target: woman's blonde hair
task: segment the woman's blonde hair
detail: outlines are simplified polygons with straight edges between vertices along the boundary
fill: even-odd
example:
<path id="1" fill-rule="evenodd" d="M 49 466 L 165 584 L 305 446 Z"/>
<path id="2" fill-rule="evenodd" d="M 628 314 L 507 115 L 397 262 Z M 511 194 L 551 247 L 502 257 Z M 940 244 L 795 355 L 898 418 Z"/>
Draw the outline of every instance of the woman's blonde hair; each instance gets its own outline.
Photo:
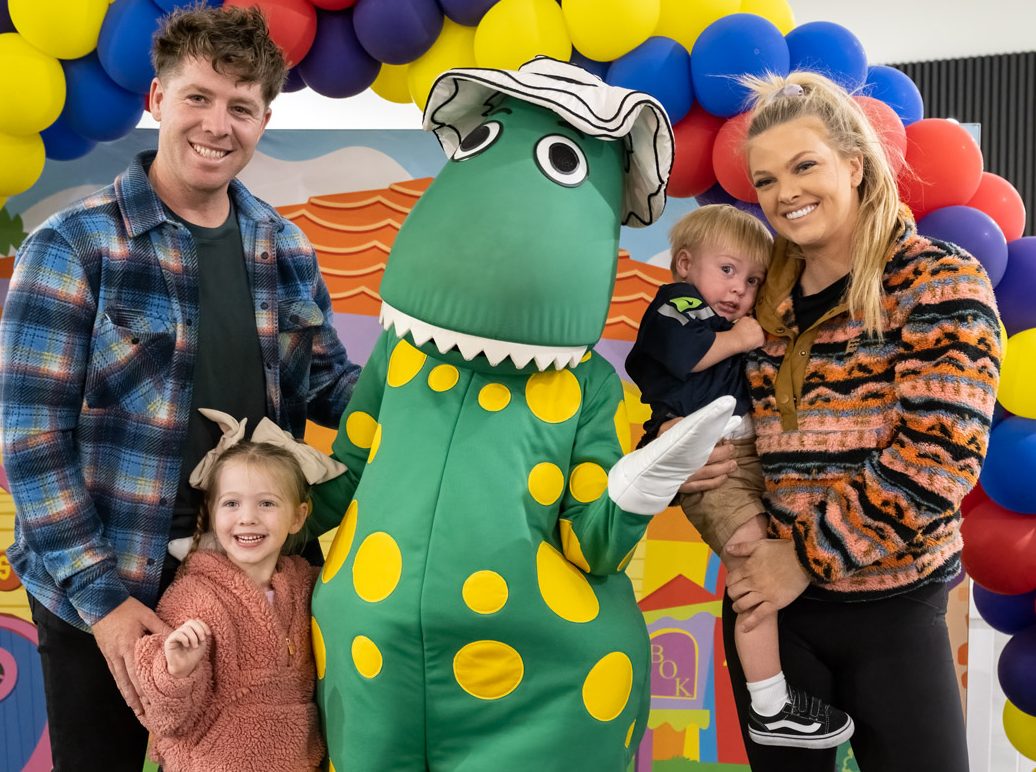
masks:
<path id="1" fill-rule="evenodd" d="M 814 117 L 826 127 L 830 147 L 844 159 L 859 155 L 862 159 L 862 180 L 858 188 L 859 202 L 859 221 L 852 235 L 850 277 L 846 300 L 851 316 L 863 321 L 866 332 L 880 336 L 884 325 L 883 291 L 882 276 L 888 252 L 904 223 L 896 180 L 887 154 L 899 151 L 882 142 L 860 106 L 843 88 L 821 74 L 800 70 L 787 75 L 745 76 L 739 81 L 751 91 L 751 114 L 746 143 L 770 128 L 801 118 Z M 801 256 L 796 245 L 789 243 L 789 254 Z"/>

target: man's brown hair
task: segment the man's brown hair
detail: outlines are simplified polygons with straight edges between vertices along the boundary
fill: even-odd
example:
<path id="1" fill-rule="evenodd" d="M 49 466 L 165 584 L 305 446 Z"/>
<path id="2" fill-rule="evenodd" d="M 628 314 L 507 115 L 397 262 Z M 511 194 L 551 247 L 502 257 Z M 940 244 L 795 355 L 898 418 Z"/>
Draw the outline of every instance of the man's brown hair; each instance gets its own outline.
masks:
<path id="1" fill-rule="evenodd" d="M 238 78 L 240 83 L 259 83 L 267 107 L 281 91 L 287 72 L 287 65 L 280 49 L 272 39 L 264 16 L 258 8 L 193 6 L 176 10 L 165 17 L 153 40 L 151 57 L 154 70 L 159 78 L 177 71 L 185 59 L 194 58 L 210 62 L 215 72 Z"/>

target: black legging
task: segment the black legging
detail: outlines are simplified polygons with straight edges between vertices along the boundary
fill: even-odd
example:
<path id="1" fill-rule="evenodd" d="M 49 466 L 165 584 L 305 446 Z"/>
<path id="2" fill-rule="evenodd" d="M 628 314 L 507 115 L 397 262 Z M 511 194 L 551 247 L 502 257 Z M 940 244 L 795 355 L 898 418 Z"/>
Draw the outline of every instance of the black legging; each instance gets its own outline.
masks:
<path id="1" fill-rule="evenodd" d="M 945 616 L 948 586 L 932 583 L 897 596 L 874 601 L 838 602 L 800 598 L 779 613 L 781 667 L 790 685 L 804 689 L 849 713 L 856 724 L 851 744 L 861 772 L 915 772 L 922 769 L 943 772 L 968 772 L 968 760 L 965 729 Z M 750 700 L 733 642 L 734 614 L 727 596 L 723 608 L 724 639 L 728 667 L 752 772 L 833 772 L 837 749 L 811 750 L 756 745 L 748 737 L 744 721 Z"/>

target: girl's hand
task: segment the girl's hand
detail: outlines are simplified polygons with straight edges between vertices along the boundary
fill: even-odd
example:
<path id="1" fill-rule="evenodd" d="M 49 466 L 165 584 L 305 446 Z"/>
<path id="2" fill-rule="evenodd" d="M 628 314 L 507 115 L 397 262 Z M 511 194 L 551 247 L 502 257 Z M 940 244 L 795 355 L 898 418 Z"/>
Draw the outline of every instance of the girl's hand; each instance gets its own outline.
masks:
<path id="1" fill-rule="evenodd" d="M 180 678 L 189 676 L 195 669 L 205 654 L 207 648 L 206 644 L 212 633 L 204 621 L 196 619 L 189 619 L 167 637 L 164 644 L 164 651 L 168 671 L 172 676 Z"/>
<path id="2" fill-rule="evenodd" d="M 763 616 L 788 605 L 798 597 L 809 585 L 809 576 L 800 564 L 792 541 L 776 539 L 765 539 L 756 541 L 729 544 L 724 551 L 732 558 L 741 559 L 741 564 L 729 573 L 727 581 L 727 592 L 734 601 L 733 608 L 739 615 L 745 614 L 744 624 L 746 630 L 751 630 Z"/>

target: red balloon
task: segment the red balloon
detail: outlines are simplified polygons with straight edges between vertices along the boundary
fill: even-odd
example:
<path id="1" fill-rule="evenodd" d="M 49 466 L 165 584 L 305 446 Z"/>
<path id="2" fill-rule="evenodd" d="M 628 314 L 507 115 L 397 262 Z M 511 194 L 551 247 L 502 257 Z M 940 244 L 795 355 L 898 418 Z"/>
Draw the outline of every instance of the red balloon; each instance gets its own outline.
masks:
<path id="1" fill-rule="evenodd" d="M 923 119 L 910 124 L 906 129 L 907 141 L 906 168 L 898 180 L 901 199 L 911 207 L 917 219 L 936 209 L 956 205 L 966 205 L 978 190 L 983 166 L 981 150 L 972 136 L 958 122 L 942 119 Z"/>
<path id="2" fill-rule="evenodd" d="M 1019 514 L 1001 507 L 990 499 L 975 506 L 964 520 L 961 529 L 964 545 L 962 559 L 968 574 L 979 584 L 993 592 L 1010 595 L 1022 594 L 1036 589 L 1036 516 Z"/>
<path id="3" fill-rule="evenodd" d="M 1011 242 L 1021 237 L 1024 230 L 1026 216 L 1025 205 L 1019 193 L 1006 179 L 989 172 L 982 172 L 979 188 L 967 205 L 985 212 L 999 225 L 1007 241 Z"/>
<path id="4" fill-rule="evenodd" d="M 321 9 L 334 11 L 341 10 L 353 6 L 357 0 L 309 0 L 313 5 Z"/>
<path id="5" fill-rule="evenodd" d="M 262 10 L 270 30 L 270 34 L 275 43 L 280 47 L 290 68 L 302 61 L 312 44 L 316 33 L 317 23 L 317 13 L 312 3 L 307 0 L 225 0 L 224 6 L 247 7 L 257 7 Z"/>
<path id="6" fill-rule="evenodd" d="M 886 103 L 874 98 L 865 96 L 856 96 L 855 99 L 862 109 L 881 141 L 894 175 L 898 175 L 904 165 L 907 146 L 907 138 L 905 128 L 897 113 Z"/>
<path id="7" fill-rule="evenodd" d="M 713 148 L 712 158 L 716 179 L 727 193 L 742 201 L 758 203 L 758 195 L 749 175 L 744 149 L 750 117 L 749 113 L 742 113 L 727 120 L 719 130 Z"/>
<path id="8" fill-rule="evenodd" d="M 724 119 L 706 112 L 701 106 L 695 104 L 687 116 L 673 126 L 674 138 L 674 158 L 668 184 L 668 195 L 675 197 L 691 197 L 699 195 L 716 183 L 716 175 L 713 168 L 713 149 L 717 134 L 724 123 Z"/>
<path id="9" fill-rule="evenodd" d="M 963 498 L 960 506 L 962 517 L 967 517 L 971 510 L 972 510 L 980 504 L 990 499 L 980 484 L 976 483 L 975 487 Z"/>

